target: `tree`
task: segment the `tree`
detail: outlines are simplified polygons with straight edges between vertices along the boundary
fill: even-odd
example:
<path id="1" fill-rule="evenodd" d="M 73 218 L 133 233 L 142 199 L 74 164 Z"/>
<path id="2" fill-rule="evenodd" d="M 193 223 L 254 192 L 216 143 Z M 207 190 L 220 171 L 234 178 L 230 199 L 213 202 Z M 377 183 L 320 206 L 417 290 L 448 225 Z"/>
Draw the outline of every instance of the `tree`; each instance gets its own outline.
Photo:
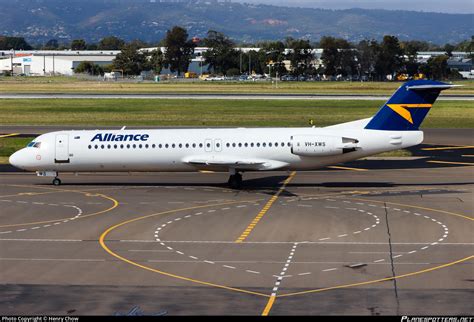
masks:
<path id="1" fill-rule="evenodd" d="M 48 50 L 57 50 L 59 46 L 58 40 L 56 39 L 50 39 L 43 47 L 43 49 Z"/>
<path id="2" fill-rule="evenodd" d="M 126 44 L 123 40 L 113 36 L 109 36 L 102 39 L 100 41 L 98 45 L 98 49 L 101 50 L 119 50 Z"/>
<path id="3" fill-rule="evenodd" d="M 323 37 L 321 40 L 320 45 L 323 50 L 321 58 L 325 67 L 325 75 L 352 75 L 357 72 L 356 59 L 357 53 L 349 42 L 345 40 L 331 37 Z"/>
<path id="4" fill-rule="evenodd" d="M 447 61 L 449 57 L 446 55 L 441 55 L 428 59 L 427 63 L 420 67 L 421 71 L 430 79 L 439 80 L 445 79 L 449 76 L 450 72 L 448 66 Z"/>
<path id="5" fill-rule="evenodd" d="M 222 33 L 213 30 L 209 30 L 207 34 L 207 38 L 204 39 L 205 46 L 209 48 L 203 55 L 205 59 L 206 64 L 211 68 L 217 73 L 222 74 L 227 74 L 228 70 L 238 68 L 238 57 L 239 53 L 234 49 L 235 44 L 226 36 Z"/>
<path id="6" fill-rule="evenodd" d="M 0 36 L 0 50 L 12 50 L 10 49 L 19 50 L 31 50 L 32 48 L 25 40 L 23 37 L 16 37 Z"/>
<path id="7" fill-rule="evenodd" d="M 377 76 L 378 74 L 379 79 L 384 80 L 387 75 L 393 75 L 399 72 L 402 66 L 403 53 L 401 49 L 400 44 L 397 37 L 388 35 L 385 35 L 380 45 L 380 50 L 376 58 L 375 69 Z"/>
<path id="8" fill-rule="evenodd" d="M 86 73 L 92 75 L 100 75 L 104 73 L 104 71 L 102 67 L 101 66 L 88 61 L 83 61 L 79 63 L 79 64 L 74 70 L 75 73 Z"/>
<path id="9" fill-rule="evenodd" d="M 145 54 L 139 51 L 137 46 L 134 44 L 127 44 L 122 47 L 121 53 L 117 54 L 115 59 L 113 61 L 113 68 L 122 70 L 124 74 L 133 75 L 138 75 L 144 70 L 149 69 L 149 63 Z"/>
<path id="10" fill-rule="evenodd" d="M 71 50 L 86 50 L 87 46 L 85 40 L 81 39 L 76 39 L 71 42 Z"/>
<path id="11" fill-rule="evenodd" d="M 278 75 L 283 75 L 288 72 L 283 61 L 287 58 L 285 53 L 286 49 L 284 43 L 280 41 L 275 41 L 273 42 L 268 42 L 261 45 L 262 50 L 265 54 L 265 65 L 267 66 L 271 64 L 271 77 L 275 77 L 278 72 Z M 270 74 L 270 67 L 269 72 Z"/>
<path id="12" fill-rule="evenodd" d="M 194 50 L 195 45 L 192 42 L 192 40 L 188 40 L 188 35 L 187 31 L 183 27 L 176 26 L 171 29 L 173 30 L 168 30 L 165 39 L 165 43 L 166 51 L 164 57 L 164 65 L 166 68 L 170 68 L 171 72 L 177 72 L 178 76 L 180 76 L 182 72 L 187 72 Z"/>
<path id="13" fill-rule="evenodd" d="M 402 42 L 401 47 L 403 51 L 406 58 L 404 62 L 404 72 L 410 76 L 416 75 L 419 71 L 420 65 L 417 58 L 419 50 L 420 52 L 425 47 L 421 42 L 413 41 L 409 42 Z"/>
<path id="14" fill-rule="evenodd" d="M 454 51 L 455 47 L 455 46 L 448 43 L 444 45 L 444 51 L 445 51 L 447 56 L 450 57 L 452 57 L 452 52 Z"/>
<path id="15" fill-rule="evenodd" d="M 287 56 L 291 63 L 292 69 L 292 73 L 295 75 L 300 75 L 314 72 L 314 67 L 312 63 L 314 56 L 312 52 L 313 48 L 308 40 L 296 40 L 292 38 L 288 38 L 286 42 L 290 52 Z"/>
<path id="16" fill-rule="evenodd" d="M 150 54 L 148 62 L 149 63 L 148 68 L 148 69 L 153 70 L 156 74 L 160 74 L 162 70 L 164 61 L 164 56 L 161 50 L 160 49 L 156 49 L 149 53 Z"/>

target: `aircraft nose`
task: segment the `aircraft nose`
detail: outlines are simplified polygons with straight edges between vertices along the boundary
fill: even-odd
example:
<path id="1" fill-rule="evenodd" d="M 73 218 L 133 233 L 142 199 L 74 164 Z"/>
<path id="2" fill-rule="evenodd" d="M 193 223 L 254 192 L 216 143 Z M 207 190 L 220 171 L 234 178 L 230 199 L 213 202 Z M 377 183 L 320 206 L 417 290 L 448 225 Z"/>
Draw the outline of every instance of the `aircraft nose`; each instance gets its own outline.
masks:
<path id="1" fill-rule="evenodd" d="M 19 168 L 21 169 L 23 165 L 24 161 L 24 157 L 21 155 L 23 155 L 22 150 L 21 150 L 12 154 L 9 158 L 9 163 L 15 167 Z"/>

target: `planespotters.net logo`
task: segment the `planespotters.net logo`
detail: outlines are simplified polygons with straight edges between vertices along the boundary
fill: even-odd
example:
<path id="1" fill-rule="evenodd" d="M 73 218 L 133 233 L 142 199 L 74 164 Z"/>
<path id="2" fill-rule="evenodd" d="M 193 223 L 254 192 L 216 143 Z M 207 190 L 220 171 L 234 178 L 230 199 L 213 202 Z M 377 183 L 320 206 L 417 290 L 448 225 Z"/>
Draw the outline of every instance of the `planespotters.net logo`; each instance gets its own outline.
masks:
<path id="1" fill-rule="evenodd" d="M 414 317 L 404 316 L 401 318 L 401 322 L 474 322 L 474 317 L 418 317 Z"/>

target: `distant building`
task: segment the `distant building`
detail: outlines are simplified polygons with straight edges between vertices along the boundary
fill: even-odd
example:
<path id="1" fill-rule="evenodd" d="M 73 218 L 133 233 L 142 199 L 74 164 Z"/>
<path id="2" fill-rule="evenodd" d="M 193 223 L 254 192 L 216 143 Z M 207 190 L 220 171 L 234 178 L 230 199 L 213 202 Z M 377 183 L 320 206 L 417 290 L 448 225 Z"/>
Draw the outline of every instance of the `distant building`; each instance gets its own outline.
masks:
<path id="1" fill-rule="evenodd" d="M 75 69 L 81 62 L 86 61 L 99 65 L 109 65 L 120 51 L 18 51 L 14 52 L 4 51 L 0 53 L 0 73 L 11 71 L 15 74 L 21 74 L 34 76 L 55 75 L 65 75 L 69 76 L 73 75 Z"/>

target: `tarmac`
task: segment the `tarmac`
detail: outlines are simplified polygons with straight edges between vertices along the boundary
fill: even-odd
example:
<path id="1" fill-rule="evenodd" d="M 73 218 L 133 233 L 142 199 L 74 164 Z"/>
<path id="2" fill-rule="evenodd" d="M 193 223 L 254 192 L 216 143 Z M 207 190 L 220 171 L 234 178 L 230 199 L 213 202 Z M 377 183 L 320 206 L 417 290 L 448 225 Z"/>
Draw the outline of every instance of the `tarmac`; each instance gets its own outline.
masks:
<path id="1" fill-rule="evenodd" d="M 63 186 L 53 187 L 48 179 L 6 168 L 0 174 L 0 254 L 1 314 L 104 315 L 472 315 L 474 242 L 473 202 L 474 179 L 472 130 L 427 130 L 425 144 L 414 148 L 412 158 L 384 158 L 364 160 L 311 172 L 295 172 L 245 173 L 243 190 L 233 190 L 226 187 L 227 173 L 203 173 L 61 174 Z M 38 129 L 16 128 L 21 134 L 28 130 L 38 134 Z"/>

